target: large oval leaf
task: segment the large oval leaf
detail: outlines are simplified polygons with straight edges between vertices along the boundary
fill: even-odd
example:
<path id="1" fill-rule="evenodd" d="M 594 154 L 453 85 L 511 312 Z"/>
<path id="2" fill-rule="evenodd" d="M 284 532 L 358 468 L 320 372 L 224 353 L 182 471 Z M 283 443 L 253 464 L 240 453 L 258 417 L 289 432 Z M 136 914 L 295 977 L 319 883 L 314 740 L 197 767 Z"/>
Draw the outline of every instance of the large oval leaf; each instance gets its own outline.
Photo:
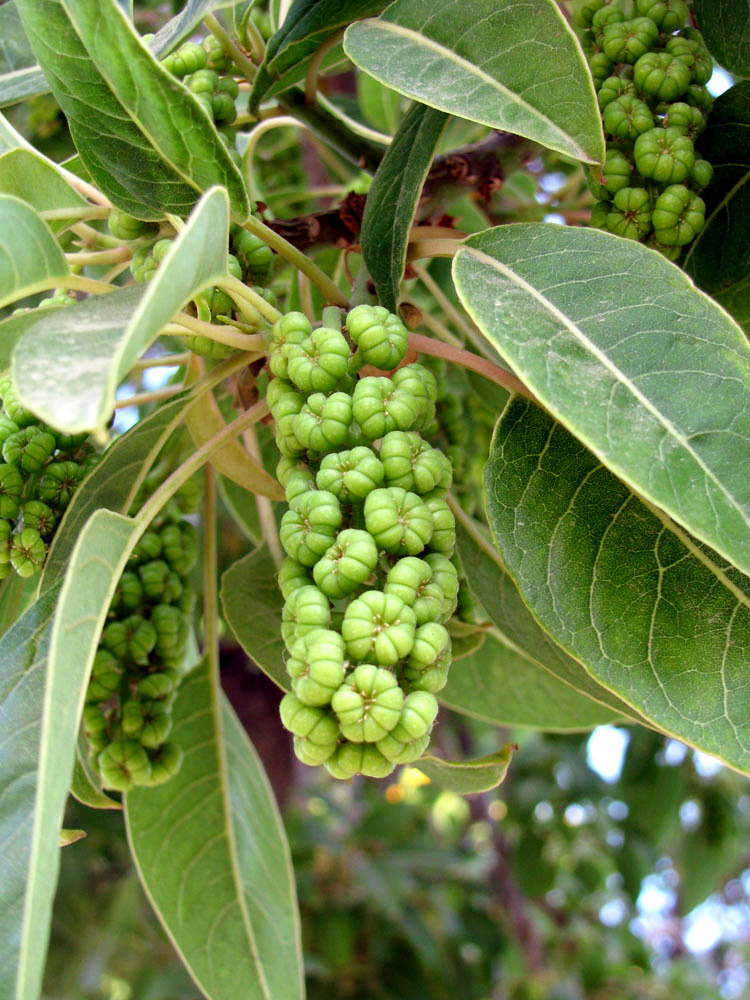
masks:
<path id="1" fill-rule="evenodd" d="M 15 1000 L 38 1000 L 59 865 L 58 836 L 71 775 L 56 753 L 56 740 L 61 734 L 56 713 L 45 708 L 46 667 L 52 621 L 58 592 L 54 590 L 34 604 L 0 640 L 0 726 L 3 736 L 0 746 L 0 868 L 3 902 L 0 908 L 0 996 Z"/>
<path id="2" fill-rule="evenodd" d="M 162 328 L 194 294 L 226 274 L 229 223 L 226 191 L 217 187 L 203 197 L 165 257 L 148 286 L 119 289 L 107 295 L 90 299 L 50 316 L 42 315 L 20 338 L 13 353 L 11 369 L 17 392 L 26 406 L 52 427 L 72 433 L 103 428 L 114 409 L 116 387 L 142 352 L 158 337 Z"/>
<path id="3" fill-rule="evenodd" d="M 29 150 L 20 148 L 0 154 L 0 193 L 14 195 L 29 204 L 39 212 L 55 209 L 80 209 L 88 204 L 47 159 Z M 70 223 L 67 219 L 55 219 L 47 223 L 52 232 L 58 233 Z"/>
<path id="4" fill-rule="evenodd" d="M 260 761 L 204 662 L 183 681 L 173 711 L 174 726 L 170 738 L 183 749 L 183 766 L 175 778 L 160 788 L 131 790 L 125 797 L 129 839 L 142 882 L 175 947 L 208 1000 L 298 1000 L 304 996 L 295 887 L 287 842 L 276 804 Z"/>
<path id="5" fill-rule="evenodd" d="M 400 93 L 448 113 L 523 136 L 585 162 L 600 163 L 604 157 L 604 140 L 596 97 L 582 50 L 554 0 L 411 0 L 396 0 L 380 18 L 357 22 L 348 28 L 343 43 L 348 56 L 362 69 Z"/>
<path id="6" fill-rule="evenodd" d="M 493 345 L 539 400 L 621 478 L 744 572 L 750 572 L 750 344 L 732 319 L 662 255 L 634 242 L 594 230 L 533 224 L 501 227 L 470 237 L 453 262 L 454 279 L 463 304 Z"/>
<path id="7" fill-rule="evenodd" d="M 36 61 L 23 29 L 14 0 L 10 0 L 0 7 L 0 107 L 6 106 L 36 95 L 49 91 L 49 86 Z"/>
<path id="8" fill-rule="evenodd" d="M 554 728 L 580 729 L 586 726 L 583 720 L 604 719 L 603 709 L 609 710 L 611 717 L 636 715 L 632 709 L 608 690 L 595 682 L 582 665 L 557 645 L 539 625 L 525 604 L 513 580 L 503 565 L 495 548 L 477 525 L 454 505 L 456 517 L 456 539 L 457 551 L 470 588 L 494 626 L 493 632 L 507 649 L 492 662 L 488 654 L 478 658 L 488 665 L 475 694 L 462 684 L 464 706 L 474 697 L 477 711 L 508 712 L 508 696 L 502 694 L 503 685 L 507 683 L 507 670 L 516 668 L 518 680 L 511 685 L 517 704 L 535 706 L 518 724 L 528 725 L 539 705 L 541 690 L 554 708 Z M 567 686 L 568 690 L 550 692 L 550 679 L 539 680 L 540 669 Z M 549 728 L 549 717 L 544 709 L 538 723 L 539 728 Z M 497 707 L 489 699 L 490 689 L 496 691 Z M 461 678 L 461 671 L 450 677 Z M 597 703 L 596 710 L 587 700 Z"/>
<path id="9" fill-rule="evenodd" d="M 397 309 L 400 283 L 404 273 L 409 234 L 414 220 L 422 188 L 438 144 L 448 119 L 446 115 L 424 105 L 415 104 L 403 120 L 376 173 L 368 194 L 362 222 L 361 241 L 364 262 L 375 284 L 380 303 L 392 313 Z"/>
<path id="10" fill-rule="evenodd" d="M 660 729 L 719 758 L 737 770 L 750 774 L 750 580 L 651 510 L 545 411 L 518 397 L 510 402 L 496 429 L 485 478 L 488 517 L 502 558 L 536 618 L 560 645 L 581 661 L 597 682 L 609 688 Z"/>
<path id="11" fill-rule="evenodd" d="M 220 183 L 228 189 L 234 215 L 242 222 L 250 209 L 242 177 L 205 111 L 189 91 L 156 62 L 115 0 L 17 0 L 19 11 L 34 52 L 67 119 L 78 152 L 96 184 L 119 208 L 141 219 L 161 219 L 168 213 L 186 216 L 203 190 Z"/>
<path id="12" fill-rule="evenodd" d="M 69 270 L 63 253 L 49 227 L 26 202 L 12 195 L 0 195 L 0 216 L 2 223 L 0 234 L 0 308 L 24 297 L 50 287 L 55 280 L 65 278 Z"/>

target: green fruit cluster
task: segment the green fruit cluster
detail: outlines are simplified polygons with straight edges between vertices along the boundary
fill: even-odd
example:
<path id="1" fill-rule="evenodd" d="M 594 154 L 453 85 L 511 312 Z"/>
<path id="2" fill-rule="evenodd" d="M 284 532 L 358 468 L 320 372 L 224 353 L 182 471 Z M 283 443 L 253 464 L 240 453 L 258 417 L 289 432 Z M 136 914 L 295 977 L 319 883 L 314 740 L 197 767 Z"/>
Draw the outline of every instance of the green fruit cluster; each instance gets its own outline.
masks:
<path id="1" fill-rule="evenodd" d="M 59 522 L 79 484 L 99 459 L 86 433 L 71 435 L 56 431 L 42 423 L 20 403 L 7 376 L 0 379 L 2 409 L 0 416 L 0 447 L 2 454 L 0 465 L 0 580 L 14 571 L 21 577 L 30 577 L 41 570 Z"/>
<path id="2" fill-rule="evenodd" d="M 197 488 L 192 482 L 181 489 L 143 535 L 120 578 L 94 660 L 83 716 L 83 727 L 89 746 L 92 766 L 99 772 L 104 787 L 125 791 L 136 785 L 160 785 L 178 771 L 182 756 L 179 747 L 167 739 L 171 729 L 171 708 L 180 680 L 196 593 L 187 579 L 197 557 L 197 531 L 185 515 L 196 512 L 199 500 Z"/>
<path id="3" fill-rule="evenodd" d="M 453 480 L 451 462 L 442 451 L 429 445 L 420 433 L 434 422 L 437 385 L 429 369 L 417 362 L 401 367 L 409 335 L 399 319 L 382 308 L 362 305 L 347 313 L 345 333 L 330 325 L 313 329 L 303 313 L 287 313 L 273 328 L 269 365 L 274 376 L 266 396 L 276 424 L 276 441 L 282 456 L 277 472 L 290 505 L 281 522 L 280 537 L 287 555 L 278 578 L 285 600 L 282 625 L 292 690 L 281 702 L 281 721 L 295 736 L 295 754 L 308 765 L 324 764 L 333 777 L 387 776 L 397 764 L 418 760 L 427 746 L 439 706 L 434 695 L 445 685 L 451 660 L 451 641 L 446 625 L 456 606 L 459 578 L 454 564 L 455 520 L 445 498 Z M 392 375 L 357 377 L 365 364 Z"/>
<path id="4" fill-rule="evenodd" d="M 591 188 L 599 200 L 592 210 L 591 225 L 621 236 L 646 242 L 674 261 L 705 226 L 705 204 L 699 194 L 711 181 L 713 168 L 697 154 L 694 142 L 704 129 L 713 102 L 705 86 L 713 72 L 712 60 L 699 31 L 687 25 L 689 13 L 685 0 L 579 0 L 574 9 L 574 20 L 583 30 L 582 39 L 597 90 L 604 128 L 609 140 L 601 179 L 592 179 Z"/>

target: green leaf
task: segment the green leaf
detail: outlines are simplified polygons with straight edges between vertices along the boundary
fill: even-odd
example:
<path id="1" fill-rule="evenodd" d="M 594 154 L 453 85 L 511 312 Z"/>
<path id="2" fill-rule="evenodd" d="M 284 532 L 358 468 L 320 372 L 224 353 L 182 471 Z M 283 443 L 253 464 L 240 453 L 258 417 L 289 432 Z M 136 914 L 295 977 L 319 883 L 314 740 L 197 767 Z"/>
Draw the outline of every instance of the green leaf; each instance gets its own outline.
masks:
<path id="1" fill-rule="evenodd" d="M 18 395 L 27 407 L 52 427 L 72 433 L 103 428 L 114 409 L 116 387 L 138 357 L 158 337 L 162 328 L 194 294 L 227 274 L 228 208 L 225 190 L 216 187 L 203 196 L 144 291 L 139 285 L 92 298 L 48 317 L 43 315 L 21 336 L 13 353 L 11 369 Z M 59 385 L 65 385 L 67 391 L 60 393 Z"/>
<path id="2" fill-rule="evenodd" d="M 88 204 L 49 161 L 37 154 L 25 149 L 14 149 L 0 156 L 0 193 L 15 196 L 28 204 L 38 212 L 57 209 L 80 209 Z M 64 219 L 48 220 L 47 224 L 53 233 L 58 233 L 70 223 Z"/>
<path id="3" fill-rule="evenodd" d="M 486 792 L 499 786 L 505 779 L 512 755 L 518 748 L 518 744 L 508 743 L 502 749 L 482 758 L 460 761 L 446 761 L 431 755 L 420 758 L 414 765 L 435 783 L 446 790 L 465 795 Z"/>
<path id="4" fill-rule="evenodd" d="M 4 635 L 35 599 L 39 579 L 34 577 L 25 578 L 19 577 L 16 573 L 12 573 L 0 582 L 0 636 Z"/>
<path id="5" fill-rule="evenodd" d="M 49 288 L 56 279 L 63 279 L 69 274 L 65 257 L 49 227 L 26 202 L 8 194 L 0 194 L 0 215 L 2 226 L 0 233 L 0 307 L 39 291 Z"/>
<path id="6" fill-rule="evenodd" d="M 516 397 L 508 405 L 496 429 L 485 479 L 488 518 L 503 561 L 537 620 L 564 649 L 581 661 L 597 682 L 609 688 L 662 731 L 711 754 L 743 773 L 750 773 L 750 698 L 746 679 L 750 670 L 750 580 L 647 506 L 547 413 L 528 401 Z"/>
<path id="7" fill-rule="evenodd" d="M 184 750 L 183 768 L 166 785 L 150 789 L 137 787 L 124 796 L 129 841 L 143 885 L 175 947 L 208 1000 L 296 1000 L 304 996 L 295 887 L 285 832 L 266 776 L 255 751 L 204 662 L 183 680 L 173 711 L 174 725 L 170 738 Z"/>
<path id="8" fill-rule="evenodd" d="M 249 540 L 256 546 L 260 545 L 262 540 L 262 534 L 255 495 L 225 476 L 219 475 L 217 479 L 217 484 L 222 501 L 235 522 Z"/>
<path id="9" fill-rule="evenodd" d="M 122 210 L 142 219 L 162 219 L 167 212 L 187 216 L 202 191 L 217 183 L 226 186 L 237 221 L 245 220 L 249 207 L 242 177 L 204 109 L 190 92 L 158 64 L 114 0 L 17 0 L 19 11 L 34 52 L 67 119 L 72 136 L 82 160 L 101 190 Z"/>
<path id="10" fill-rule="evenodd" d="M 546 408 L 592 450 L 602 462 L 637 491 L 744 572 L 750 572 L 750 478 L 744 456 L 750 443 L 750 344 L 728 315 L 660 254 L 637 243 L 591 229 L 531 224 L 499 227 L 470 237 L 453 261 L 454 280 L 465 307 L 490 342 Z"/>
<path id="11" fill-rule="evenodd" d="M 710 52 L 720 64 L 736 76 L 750 77 L 750 38 L 748 34 L 750 27 L 750 6 L 746 0 L 695 0 L 695 13 L 703 39 Z"/>
<path id="12" fill-rule="evenodd" d="M 634 716 L 633 709 L 594 681 L 582 665 L 558 646 L 539 625 L 526 605 L 513 580 L 502 564 L 497 552 L 475 523 L 455 506 L 457 551 L 471 591 L 485 610 L 502 642 L 514 652 L 517 659 L 526 658 L 531 675 L 525 689 L 536 683 L 539 668 L 546 671 L 568 688 L 565 694 L 566 705 L 572 705 L 574 712 L 570 727 L 578 729 L 581 712 L 588 717 L 593 710 L 582 697 L 598 703 L 598 709 L 609 709 L 611 715 Z M 486 693 L 477 692 L 476 702 L 486 702 Z M 502 685 L 506 674 L 496 682 Z M 564 716 L 558 716 L 561 723 L 566 721 Z M 465 697 L 471 694 L 467 689 Z"/>
<path id="13" fill-rule="evenodd" d="M 391 135 L 395 134 L 401 119 L 401 106 L 403 102 L 402 96 L 364 72 L 359 72 L 356 78 L 358 103 L 365 118 L 370 125 L 386 134 Z"/>
<path id="14" fill-rule="evenodd" d="M 396 0 L 381 17 L 350 25 L 343 41 L 346 54 L 362 69 L 400 93 L 441 110 L 501 130 L 512 132 L 585 162 L 602 163 L 604 156 L 604 140 L 596 97 L 584 54 L 554 0 L 415 0 Z"/>
<path id="15" fill-rule="evenodd" d="M 62 847 L 68 846 L 86 837 L 86 831 L 81 829 L 68 829 L 62 828 L 59 833 L 59 846 Z"/>
<path id="16" fill-rule="evenodd" d="M 310 61 L 320 47 L 352 21 L 378 13 L 387 5 L 377 0 L 294 0 L 280 28 L 270 39 L 251 94 L 251 107 L 257 108 L 261 101 L 292 86 L 303 79 Z"/>
<path id="17" fill-rule="evenodd" d="M 750 233 L 745 222 L 750 215 L 750 82 L 741 82 L 717 98 L 706 129 L 700 139 L 700 153 L 714 166 L 714 177 L 703 195 L 707 210 L 705 227 L 689 247 L 683 266 L 701 288 L 722 304 L 745 330 L 750 333 Z"/>
<path id="18" fill-rule="evenodd" d="M 291 690 L 289 677 L 284 663 L 284 645 L 281 635 L 281 615 L 284 601 L 277 582 L 275 565 L 265 545 L 235 562 L 222 576 L 220 595 L 223 615 L 234 636 L 250 658 L 284 691 Z"/>
<path id="19" fill-rule="evenodd" d="M 391 312 L 397 312 L 400 283 L 404 273 L 409 235 L 416 213 L 420 195 L 436 149 L 448 120 L 446 114 L 416 103 L 404 118 L 375 175 L 367 197 L 361 231 L 361 243 L 364 262 L 375 284 L 380 303 Z"/>
<path id="20" fill-rule="evenodd" d="M 560 732 L 581 732 L 612 722 L 620 717 L 612 710 L 585 697 L 541 667 L 523 651 L 509 644 L 497 629 L 492 628 L 487 632 L 484 644 L 473 653 L 453 663 L 446 686 L 438 695 L 441 703 L 458 712 L 497 725 Z"/>
<path id="21" fill-rule="evenodd" d="M 0 108 L 49 91 L 49 86 L 35 59 L 22 25 L 14 0 L 0 6 Z"/>
<path id="22" fill-rule="evenodd" d="M 0 154 L 9 150 L 21 147 L 31 149 L 32 147 L 22 135 L 13 128 L 4 116 L 0 112 Z"/>
<path id="23" fill-rule="evenodd" d="M 55 740 L 59 734 L 57 713 L 45 709 L 45 678 L 52 619 L 58 594 L 55 590 L 37 601 L 0 640 L 0 728 L 3 734 L 0 749 L 0 879 L 3 890 L 3 905 L 0 909 L 0 996 L 21 1000 L 38 1000 L 59 862 L 58 834 L 61 827 L 69 780 L 59 761 Z"/>

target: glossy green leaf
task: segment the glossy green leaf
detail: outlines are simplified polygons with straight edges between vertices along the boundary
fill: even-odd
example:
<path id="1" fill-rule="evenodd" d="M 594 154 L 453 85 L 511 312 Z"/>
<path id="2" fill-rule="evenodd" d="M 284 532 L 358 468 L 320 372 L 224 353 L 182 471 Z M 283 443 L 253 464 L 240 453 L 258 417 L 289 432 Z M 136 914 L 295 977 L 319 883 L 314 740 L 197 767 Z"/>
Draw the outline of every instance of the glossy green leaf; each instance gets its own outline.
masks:
<path id="1" fill-rule="evenodd" d="M 38 212 L 59 209 L 80 209 L 88 204 L 85 200 L 65 179 L 60 172 L 44 157 L 25 149 L 16 149 L 0 155 L 0 194 L 14 195 L 27 203 Z M 55 219 L 46 222 L 52 232 L 58 233 L 69 224 L 69 220 Z"/>
<path id="2" fill-rule="evenodd" d="M 574 706 L 576 721 L 582 709 L 586 715 L 591 709 L 582 698 L 592 699 L 600 709 L 609 709 L 612 715 L 629 716 L 636 715 L 631 708 L 605 688 L 597 684 L 582 665 L 557 645 L 538 623 L 524 602 L 512 578 L 503 566 L 497 551 L 477 525 L 460 510 L 454 507 L 456 514 L 457 551 L 471 591 L 480 603 L 505 644 L 529 661 L 533 684 L 540 668 L 568 686 L 567 701 Z M 483 695 L 477 694 L 477 700 L 481 701 Z"/>
<path id="3" fill-rule="evenodd" d="M 400 93 L 448 113 L 526 137 L 545 146 L 589 163 L 603 162 L 604 142 L 599 111 L 586 60 L 573 33 L 554 0 L 396 0 L 380 18 L 357 22 L 348 28 L 344 41 L 345 53 L 362 69 Z"/>
<path id="4" fill-rule="evenodd" d="M 301 1000 L 304 992 L 295 887 L 286 836 L 266 775 L 252 746 L 204 662 L 183 680 L 174 708 L 171 739 L 181 747 L 184 756 L 182 768 L 168 784 L 151 789 L 135 788 L 124 796 L 129 840 L 143 885 L 173 944 L 208 1000 Z"/>
<path id="5" fill-rule="evenodd" d="M 461 761 L 447 761 L 428 754 L 414 763 L 432 782 L 446 790 L 465 795 L 486 792 L 499 786 L 505 778 L 514 752 L 518 749 L 517 744 L 509 743 L 500 750 L 485 757 Z"/>
<path id="6" fill-rule="evenodd" d="M 49 91 L 49 86 L 36 61 L 23 28 L 14 0 L 0 6 L 0 108 Z"/>
<path id="7" fill-rule="evenodd" d="M 0 746 L 0 864 L 3 904 L 0 908 L 0 996 L 13 1000 L 38 1000 L 59 862 L 58 833 L 62 824 L 70 774 L 59 767 L 55 741 L 59 733 L 56 714 L 45 709 L 46 663 L 57 592 L 51 592 L 33 605 L 0 640 L 0 726 L 3 736 Z"/>
<path id="8" fill-rule="evenodd" d="M 497 725 L 560 732 L 581 732 L 612 722 L 619 717 L 612 710 L 585 697 L 541 667 L 523 651 L 509 644 L 496 628 L 487 631 L 483 645 L 473 653 L 454 662 L 451 667 L 447 685 L 438 695 L 440 702 L 455 711 Z"/>
<path id="9" fill-rule="evenodd" d="M 251 106 L 257 107 L 260 102 L 292 86 L 304 78 L 310 60 L 320 47 L 350 23 L 358 18 L 368 17 L 381 11 L 386 5 L 382 0 L 304 0 L 294 0 L 280 28 L 269 40 L 264 60 L 255 79 L 251 98 Z"/>
<path id="10" fill-rule="evenodd" d="M 27 203 L 11 195 L 0 194 L 0 217 L 3 221 L 0 237 L 0 307 L 52 286 L 55 279 L 62 279 L 68 275 L 68 267 L 63 253 L 48 226 Z"/>
<path id="11" fill-rule="evenodd" d="M 454 281 L 465 307 L 489 341 L 547 409 L 591 449 L 608 468 L 744 572 L 750 572 L 750 345 L 739 327 L 678 268 L 644 245 L 591 229 L 532 224 L 499 227 L 470 237 L 453 262 Z"/>
<path id="12" fill-rule="evenodd" d="M 90 298 L 51 317 L 43 316 L 21 336 L 14 350 L 11 367 L 17 391 L 25 405 L 53 427 L 73 433 L 103 428 L 113 411 L 116 387 L 142 352 L 158 337 L 163 326 L 199 291 L 227 273 L 228 213 L 226 193 L 219 188 L 206 192 L 145 289 L 137 286 Z M 66 386 L 66 393 L 58 391 L 61 384 Z"/>
<path id="13" fill-rule="evenodd" d="M 158 64 L 114 0 L 17 0 L 19 11 L 34 52 L 67 119 L 78 152 L 97 185 L 121 209 L 141 219 L 160 219 L 170 212 L 185 217 L 204 190 L 217 183 L 227 187 L 234 214 L 240 222 L 249 212 L 243 179 L 204 109 L 187 89 Z"/>
<path id="14" fill-rule="evenodd" d="M 741 82 L 717 98 L 706 129 L 700 138 L 700 152 L 714 167 L 714 177 L 702 196 L 706 203 L 706 225 L 687 250 L 684 267 L 697 284 L 722 304 L 745 330 L 750 334 L 750 232 L 746 223 L 750 213 L 750 82 Z"/>
<path id="15" fill-rule="evenodd" d="M 415 104 L 403 120 L 375 175 L 367 197 L 361 231 L 361 243 L 364 262 L 375 284 L 380 304 L 395 313 L 398 305 L 400 283 L 404 273 L 409 235 L 416 213 L 423 185 L 448 119 L 446 115 L 424 105 Z"/>
<path id="16" fill-rule="evenodd" d="M 291 687 L 284 660 L 284 643 L 281 637 L 281 615 L 284 601 L 276 579 L 276 569 L 268 550 L 264 545 L 236 562 L 222 575 L 220 597 L 224 619 L 235 637 L 250 658 L 283 690 L 289 691 Z"/>
<path id="17" fill-rule="evenodd" d="M 733 768 L 750 774 L 750 697 L 747 680 L 750 664 L 750 580 L 646 505 L 545 411 L 518 397 L 509 403 L 496 429 L 485 477 L 487 510 L 495 541 L 505 564 L 538 621 L 565 650 L 582 662 L 597 682 L 609 688 L 664 732 L 720 758 Z"/>
<path id="18" fill-rule="evenodd" d="M 705 43 L 711 53 L 719 63 L 733 74 L 742 77 L 750 77 L 750 6 L 746 0 L 695 0 L 695 15 Z"/>

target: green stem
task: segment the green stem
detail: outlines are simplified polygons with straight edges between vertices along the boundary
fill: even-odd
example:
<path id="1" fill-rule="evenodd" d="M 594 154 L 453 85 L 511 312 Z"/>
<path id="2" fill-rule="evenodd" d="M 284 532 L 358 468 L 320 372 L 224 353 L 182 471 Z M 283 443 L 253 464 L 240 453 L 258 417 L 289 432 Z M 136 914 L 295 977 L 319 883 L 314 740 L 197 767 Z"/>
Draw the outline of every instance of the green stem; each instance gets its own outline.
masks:
<path id="1" fill-rule="evenodd" d="M 112 292 L 116 289 L 112 286 L 98 280 L 78 275 L 71 274 L 54 280 L 54 282 L 46 286 L 48 289 L 55 289 L 61 287 L 73 290 L 82 291 L 91 294 L 98 295 Z"/>
<path id="2" fill-rule="evenodd" d="M 323 61 L 330 50 L 337 45 L 343 36 L 343 28 L 327 39 L 317 50 L 314 54 L 308 65 L 305 81 L 305 100 L 308 105 L 315 105 L 317 98 L 317 91 L 319 74 Z"/>
<path id="3" fill-rule="evenodd" d="M 116 400 L 114 410 L 126 408 L 132 406 L 139 406 L 169 398 L 180 393 L 185 386 L 179 385 L 172 385 L 163 388 L 151 391 L 135 394 L 129 397 Z"/>
<path id="4" fill-rule="evenodd" d="M 322 312 L 322 322 L 324 327 L 336 330 L 340 332 L 342 328 L 342 321 L 341 310 L 335 306 L 326 306 Z"/>
<path id="5" fill-rule="evenodd" d="M 78 208 L 64 208 L 44 210 L 38 213 L 43 219 L 48 221 L 65 220 L 83 220 L 108 218 L 111 210 L 102 206 L 98 207 L 94 206 L 86 206 Z"/>
<path id="6" fill-rule="evenodd" d="M 72 266 L 104 266 L 112 264 L 116 264 L 130 259 L 130 251 L 127 247 L 118 246 L 118 248 L 98 251 L 67 253 L 65 255 L 66 261 Z"/>
<path id="7" fill-rule="evenodd" d="M 209 464 L 204 469 L 203 552 L 203 600 L 204 618 L 203 622 L 204 652 L 212 678 L 217 690 L 220 682 L 219 675 L 219 633 L 218 628 L 219 612 L 217 586 L 218 559 L 217 554 L 217 524 L 216 477 L 214 468 Z"/>
<path id="8" fill-rule="evenodd" d="M 131 366 L 130 371 L 135 372 L 158 367 L 178 367 L 187 364 L 191 357 L 190 351 L 177 354 L 166 354 L 153 357 L 147 357 L 139 359 Z"/>
<path id="9" fill-rule="evenodd" d="M 135 519 L 140 523 L 147 525 L 151 522 L 182 485 L 190 479 L 210 458 L 230 441 L 240 434 L 248 427 L 259 421 L 270 412 L 265 401 L 259 401 L 207 441 L 180 466 L 176 469 L 143 506 Z"/>
<path id="10" fill-rule="evenodd" d="M 250 16 L 249 8 L 243 19 L 242 27 L 254 60 L 260 65 L 265 55 L 265 41 L 259 29 Z"/>
<path id="11" fill-rule="evenodd" d="M 265 299 L 233 275 L 228 275 L 217 281 L 217 285 L 223 288 L 231 294 L 233 293 L 248 303 L 270 323 L 275 323 L 283 315 Z"/>
<path id="12" fill-rule="evenodd" d="M 172 323 L 167 325 L 164 330 L 171 333 L 177 332 L 183 334 L 187 332 L 206 337 L 213 341 L 244 351 L 255 351 L 264 347 L 264 339 L 261 334 L 248 335 L 236 332 L 232 332 L 232 328 L 204 322 L 185 313 L 179 312 Z M 174 328 L 182 326 L 182 330 Z"/>
<path id="13" fill-rule="evenodd" d="M 325 273 L 311 260 L 285 239 L 251 215 L 244 224 L 244 228 L 259 237 L 282 257 L 307 276 L 316 287 L 325 295 L 329 302 L 348 309 L 348 301 L 341 291 Z"/>
<path id="14" fill-rule="evenodd" d="M 243 173 L 251 200 L 257 200 L 256 195 L 262 193 L 254 189 L 252 177 L 252 166 L 256 148 L 261 137 L 266 133 L 280 127 L 307 127 L 291 116 L 282 115 L 264 120 L 257 125 L 248 133 L 247 142 L 242 157 Z"/>
<path id="15" fill-rule="evenodd" d="M 218 20 L 213 14 L 208 14 L 204 19 L 204 23 L 209 30 L 220 42 L 224 50 L 243 73 L 248 81 L 252 81 L 257 73 L 257 66 L 245 55 Z"/>
<path id="16" fill-rule="evenodd" d="M 454 347 L 458 348 L 462 348 L 462 343 L 459 338 L 455 337 L 445 326 L 427 312 L 422 312 L 421 324 L 426 326 L 442 341 Z"/>

